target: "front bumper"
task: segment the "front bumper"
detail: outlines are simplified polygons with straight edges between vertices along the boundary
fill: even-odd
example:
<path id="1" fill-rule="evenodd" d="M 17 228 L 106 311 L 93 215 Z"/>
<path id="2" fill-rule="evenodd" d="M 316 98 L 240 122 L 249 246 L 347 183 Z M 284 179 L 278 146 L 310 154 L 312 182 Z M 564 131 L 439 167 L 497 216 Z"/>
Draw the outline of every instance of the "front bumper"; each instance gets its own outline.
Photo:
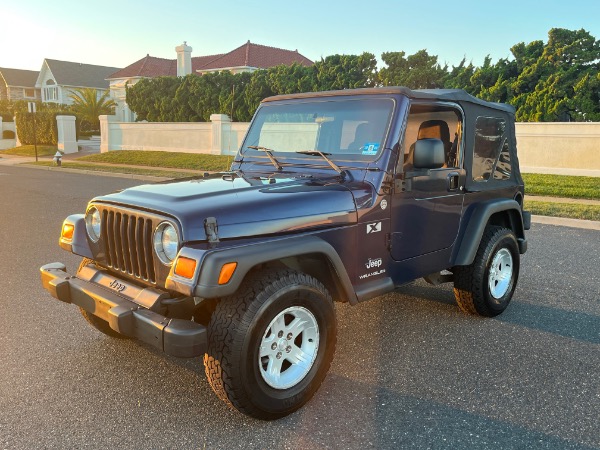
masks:
<path id="1" fill-rule="evenodd" d="M 112 329 L 126 336 L 136 338 L 170 355 L 180 357 L 194 357 L 203 355 L 207 348 L 207 328 L 190 320 L 168 318 L 150 309 L 164 298 L 164 293 L 155 290 L 138 288 L 122 280 L 115 279 L 119 286 L 128 286 L 120 294 L 95 281 L 107 279 L 101 272 L 88 266 L 81 271 L 82 276 L 70 276 L 62 263 L 50 263 L 40 268 L 43 287 L 55 298 L 64 302 L 74 304 L 108 322 Z M 128 292 L 135 294 L 135 296 L 125 294 Z"/>

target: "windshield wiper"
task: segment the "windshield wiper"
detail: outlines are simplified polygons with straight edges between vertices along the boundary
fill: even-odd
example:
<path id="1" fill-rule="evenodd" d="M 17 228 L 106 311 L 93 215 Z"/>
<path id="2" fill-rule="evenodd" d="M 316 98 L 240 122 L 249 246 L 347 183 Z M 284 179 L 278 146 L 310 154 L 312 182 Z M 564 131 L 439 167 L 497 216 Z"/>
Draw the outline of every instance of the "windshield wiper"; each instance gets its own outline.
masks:
<path id="1" fill-rule="evenodd" d="M 267 155 L 270 160 L 279 172 L 280 171 L 282 170 L 282 166 L 280 164 L 275 158 L 271 152 L 274 150 L 265 147 L 259 146 L 248 146 L 248 148 L 258 150 L 264 151 Z"/>
<path id="2" fill-rule="evenodd" d="M 303 154 L 311 156 L 320 156 L 336 171 L 344 178 L 346 174 L 346 172 L 334 163 L 327 155 L 331 155 L 331 153 L 324 153 L 320 151 L 316 150 L 305 150 L 303 151 L 298 151 L 295 153 Z"/>

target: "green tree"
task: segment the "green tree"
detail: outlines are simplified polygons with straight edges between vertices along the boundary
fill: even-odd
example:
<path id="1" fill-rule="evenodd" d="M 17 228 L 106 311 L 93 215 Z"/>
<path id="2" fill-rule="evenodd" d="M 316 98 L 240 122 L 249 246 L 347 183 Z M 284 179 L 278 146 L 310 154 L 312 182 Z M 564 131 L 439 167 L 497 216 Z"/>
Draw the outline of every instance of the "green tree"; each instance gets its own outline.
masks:
<path id="1" fill-rule="evenodd" d="M 289 94 L 301 92 L 310 92 L 315 84 L 314 77 L 314 71 L 313 67 L 306 67 L 296 63 L 291 65 L 280 65 L 267 69 L 266 77 L 266 81 L 269 88 L 275 95 L 285 94 Z"/>
<path id="2" fill-rule="evenodd" d="M 269 70 L 257 70 L 251 74 L 250 80 L 244 92 L 244 100 L 250 116 L 254 114 L 254 112 L 258 107 L 260 103 L 264 98 L 269 97 L 275 94 L 269 82 Z"/>
<path id="3" fill-rule="evenodd" d="M 3 121 L 9 122 L 8 121 L 12 122 L 13 121 L 14 113 L 15 115 L 14 103 L 8 100 L 4 99 L 0 101 L 0 117 L 2 117 Z"/>
<path id="4" fill-rule="evenodd" d="M 600 42 L 585 30 L 570 30 L 555 28 L 549 31 L 547 44 L 541 48 L 537 41 L 528 45 L 518 44 L 512 49 L 518 64 L 523 68 L 510 85 L 515 96 L 510 101 L 517 109 L 517 119 L 523 121 L 554 121 L 575 120 L 588 121 L 598 117 L 600 110 L 598 82 L 598 74 L 600 67 Z"/>
<path id="5" fill-rule="evenodd" d="M 438 62 L 438 57 L 434 55 L 429 55 L 426 50 L 421 50 L 412 55 L 406 56 L 405 52 L 389 52 L 383 53 L 381 57 L 386 66 L 379 71 L 379 82 L 385 86 L 405 86 L 413 89 L 438 88 L 443 87 L 447 78 L 447 66 L 442 67 Z"/>
<path id="6" fill-rule="evenodd" d="M 98 97 L 97 89 L 91 88 L 81 88 L 72 91 L 69 97 L 73 102 L 71 108 L 81 121 L 80 127 L 84 121 L 93 130 L 99 130 L 99 115 L 113 114 L 115 105 L 113 100 L 109 98 L 108 90 Z"/>
<path id="7" fill-rule="evenodd" d="M 142 79 L 132 86 L 127 86 L 126 91 L 126 100 L 131 110 L 137 114 L 137 121 L 164 122 L 170 122 L 177 121 L 177 117 L 173 110 L 177 110 L 177 106 L 174 100 L 177 90 L 184 79 L 170 76 L 163 76 L 150 79 Z"/>
<path id="8" fill-rule="evenodd" d="M 574 97 L 568 101 L 568 108 L 571 119 L 575 121 L 589 121 L 600 122 L 600 72 L 597 71 L 595 76 L 591 73 L 586 73 L 574 86 Z"/>
<path id="9" fill-rule="evenodd" d="M 517 110 L 517 119 L 523 121 L 600 120 L 600 42 L 585 30 L 550 29 L 547 44 L 539 40 L 528 43 L 521 42 L 510 48 L 513 58 L 503 58 L 494 63 L 488 55 L 480 67 L 476 67 L 465 58 L 450 70 L 438 63 L 438 57 L 422 50 L 408 56 L 403 51 L 382 53 L 382 59 L 385 65 L 378 73 L 375 55 L 366 52 L 359 55 L 330 55 L 308 67 L 296 64 L 289 66 L 282 65 L 251 73 L 233 74 L 229 72 L 211 73 L 202 76 L 192 75 L 183 78 L 167 77 L 141 80 L 134 86 L 127 89 L 127 102 L 140 120 L 159 121 L 208 121 L 212 113 L 228 114 L 236 121 L 249 121 L 261 100 L 271 95 L 363 87 L 400 85 L 412 88 L 461 88 L 474 95 L 489 101 L 511 103 Z"/>
<path id="10" fill-rule="evenodd" d="M 311 90 L 318 91 L 372 87 L 376 85 L 378 80 L 377 61 L 375 57 L 372 53 L 365 52 L 359 55 L 331 55 L 315 63 L 314 66 L 307 68 L 314 74 L 312 87 L 308 85 L 300 86 L 302 91 L 307 91 Z"/>
<path id="11" fill-rule="evenodd" d="M 462 89 L 469 90 L 471 86 L 471 78 L 475 72 L 475 68 L 471 61 L 467 66 L 466 61 L 464 57 L 458 66 L 452 66 L 452 70 L 450 70 L 444 78 L 443 84 L 445 88 L 454 89 Z"/>

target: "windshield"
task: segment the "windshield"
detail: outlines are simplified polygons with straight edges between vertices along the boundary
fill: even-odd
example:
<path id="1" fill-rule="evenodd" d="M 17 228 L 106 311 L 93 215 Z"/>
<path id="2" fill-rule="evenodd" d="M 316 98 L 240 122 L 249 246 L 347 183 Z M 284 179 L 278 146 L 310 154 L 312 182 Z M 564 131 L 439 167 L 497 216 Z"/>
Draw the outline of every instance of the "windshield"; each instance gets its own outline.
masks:
<path id="1" fill-rule="evenodd" d="M 333 159 L 352 160 L 373 160 L 382 149 L 391 118 L 394 102 L 390 99 L 363 99 L 357 100 L 344 99 L 334 100 L 297 101 L 285 104 L 263 104 L 259 110 L 244 143 L 242 153 L 257 151 L 247 148 L 251 146 L 264 147 L 275 153 L 290 153 L 317 150 L 328 155 Z"/>

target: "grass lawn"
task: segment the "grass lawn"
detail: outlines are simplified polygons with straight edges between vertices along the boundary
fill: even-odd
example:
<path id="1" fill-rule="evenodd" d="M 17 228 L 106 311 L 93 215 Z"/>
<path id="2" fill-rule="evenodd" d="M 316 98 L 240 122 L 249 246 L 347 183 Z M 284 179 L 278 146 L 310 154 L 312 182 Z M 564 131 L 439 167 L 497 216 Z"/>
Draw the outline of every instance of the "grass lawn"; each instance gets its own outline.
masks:
<path id="1" fill-rule="evenodd" d="M 223 171 L 228 170 L 234 157 L 232 156 L 197 154 L 156 151 L 142 151 L 129 150 L 125 151 L 114 151 L 103 153 L 90 155 L 78 158 L 78 161 L 85 162 L 94 162 L 120 164 L 126 164 L 144 166 L 190 169 L 201 171 Z"/>
<path id="2" fill-rule="evenodd" d="M 35 149 L 33 145 L 24 145 L 22 146 L 0 151 L 0 155 L 5 154 L 21 156 L 26 156 L 35 157 Z M 57 146 L 39 145 L 37 147 L 38 152 L 38 156 L 53 156 L 57 150 Z"/>
<path id="3" fill-rule="evenodd" d="M 145 175 L 168 178 L 184 178 L 192 176 L 194 175 L 186 172 L 147 169 L 143 168 L 114 167 L 74 162 L 63 162 L 62 167 L 81 170 L 116 173 L 141 175 Z M 30 165 L 47 166 L 54 166 L 55 164 L 50 161 L 42 161 L 35 163 L 36 162 L 26 163 Z M 199 171 L 198 176 L 202 175 Z"/>
<path id="4" fill-rule="evenodd" d="M 588 199 L 600 199 L 600 177 L 568 176 L 560 175 L 538 174 L 522 174 L 525 184 L 525 191 L 526 195 L 534 195 L 560 197 Z"/>
<path id="5" fill-rule="evenodd" d="M 600 206 L 596 205 L 573 204 L 533 201 L 530 196 L 528 200 L 527 198 L 524 205 L 526 210 L 531 211 L 532 214 L 537 215 L 570 218 L 588 220 L 600 221 Z"/>

